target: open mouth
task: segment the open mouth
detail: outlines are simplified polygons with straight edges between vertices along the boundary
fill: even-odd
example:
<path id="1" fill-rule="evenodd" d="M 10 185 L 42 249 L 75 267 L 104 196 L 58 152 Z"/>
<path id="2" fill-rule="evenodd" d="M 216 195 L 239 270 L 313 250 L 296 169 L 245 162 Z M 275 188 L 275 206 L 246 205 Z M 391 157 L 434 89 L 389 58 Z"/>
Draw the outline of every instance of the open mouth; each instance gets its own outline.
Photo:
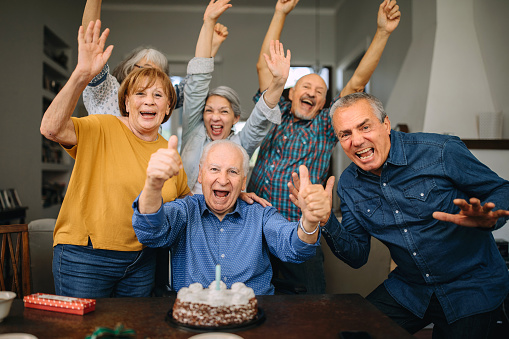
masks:
<path id="1" fill-rule="evenodd" d="M 366 148 L 362 150 L 355 153 L 357 157 L 361 159 L 362 160 L 368 159 L 374 156 L 374 148 Z"/>
<path id="2" fill-rule="evenodd" d="M 301 100 L 301 104 L 303 104 L 303 105 L 308 107 L 309 108 L 313 108 L 315 105 L 314 101 L 313 101 L 310 99 L 306 98 Z"/>
<path id="3" fill-rule="evenodd" d="M 215 197 L 223 199 L 228 197 L 230 193 L 229 191 L 217 190 L 213 190 L 214 195 Z"/>
<path id="4" fill-rule="evenodd" d="M 223 126 L 217 125 L 211 125 L 211 133 L 216 136 L 221 134 L 223 130 Z"/>
<path id="5" fill-rule="evenodd" d="M 140 112 L 140 114 L 144 117 L 155 117 L 156 115 L 156 113 L 154 112 Z"/>

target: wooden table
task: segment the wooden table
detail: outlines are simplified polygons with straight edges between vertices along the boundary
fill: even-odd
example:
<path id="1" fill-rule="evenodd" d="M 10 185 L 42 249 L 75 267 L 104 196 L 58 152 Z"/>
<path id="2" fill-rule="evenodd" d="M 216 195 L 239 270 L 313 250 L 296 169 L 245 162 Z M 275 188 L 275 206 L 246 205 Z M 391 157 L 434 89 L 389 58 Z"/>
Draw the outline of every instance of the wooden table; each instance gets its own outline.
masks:
<path id="1" fill-rule="evenodd" d="M 280 338 L 311 338 L 315 339 L 330 338 L 338 339 L 340 330 L 360 330 L 369 332 L 373 338 L 414 338 L 358 294 L 339 294 L 337 295 L 292 295 L 258 296 L 259 306 L 265 313 L 265 321 L 256 327 L 234 333 L 244 338 Z M 0 333 L 11 333 L 20 332 L 32 334 L 39 338 L 82 338 L 93 333 L 97 326 L 113 328 L 118 323 L 135 330 L 139 338 L 188 338 L 199 333 L 177 328 L 165 321 L 166 314 L 173 304 L 174 296 L 165 298 L 125 298 L 97 299 L 96 310 L 82 316 L 25 308 L 21 300 L 14 300 L 9 316 L 0 324 Z"/>

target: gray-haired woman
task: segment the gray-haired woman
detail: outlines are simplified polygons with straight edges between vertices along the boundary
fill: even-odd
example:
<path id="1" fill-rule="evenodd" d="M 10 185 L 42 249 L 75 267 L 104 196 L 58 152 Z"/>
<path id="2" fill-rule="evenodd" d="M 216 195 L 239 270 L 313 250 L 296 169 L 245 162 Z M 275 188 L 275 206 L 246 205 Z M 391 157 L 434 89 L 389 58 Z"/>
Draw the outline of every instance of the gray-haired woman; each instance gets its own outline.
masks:
<path id="1" fill-rule="evenodd" d="M 272 82 L 262 96 L 263 100 L 259 100 L 242 130 L 236 135 L 232 129 L 233 125 L 239 121 L 241 113 L 240 102 L 238 95 L 232 88 L 221 86 L 209 91 L 209 87 L 214 67 L 214 61 L 211 51 L 213 30 L 219 27 L 214 25 L 217 19 L 212 13 L 208 16 L 206 11 L 204 18 L 204 23 L 197 44 L 195 56 L 188 64 L 186 85 L 184 89 L 183 118 L 181 155 L 185 171 L 188 177 L 188 184 L 193 194 L 202 194 L 201 185 L 198 181 L 199 165 L 204 146 L 214 140 L 229 139 L 245 148 L 249 156 L 253 154 L 274 123 L 279 124 L 281 120 L 281 114 L 278 103 L 289 73 L 290 63 L 290 51 L 285 58 L 283 45 L 277 41 L 271 44 L 270 56 L 265 56 L 267 64 L 273 76 Z"/>
<path id="2" fill-rule="evenodd" d="M 111 73 L 108 63 L 104 66 L 100 73 L 95 76 L 83 92 L 83 101 L 88 114 L 110 114 L 118 116 L 122 116 L 119 109 L 118 96 L 118 90 L 120 85 L 130 72 L 139 68 L 153 67 L 158 69 L 170 76 L 169 69 L 169 63 L 165 55 L 161 52 L 155 49 L 146 47 L 138 47 L 129 53 Z M 92 20 L 94 22 L 100 18 L 101 4 L 102 0 L 87 0 L 82 19 L 82 25 L 85 29 Z M 182 106 L 184 81 L 174 88 L 177 95 L 177 103 L 175 109 Z"/>

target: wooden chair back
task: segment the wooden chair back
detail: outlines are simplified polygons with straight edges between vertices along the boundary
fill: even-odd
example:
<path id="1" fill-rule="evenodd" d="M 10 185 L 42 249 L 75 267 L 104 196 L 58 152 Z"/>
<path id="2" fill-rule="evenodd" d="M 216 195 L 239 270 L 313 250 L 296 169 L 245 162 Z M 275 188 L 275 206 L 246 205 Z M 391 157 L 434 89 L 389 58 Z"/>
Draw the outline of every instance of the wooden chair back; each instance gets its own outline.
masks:
<path id="1" fill-rule="evenodd" d="M 1 248 L 0 253 L 1 258 L 0 265 L 0 286 L 1 290 L 9 290 L 15 292 L 18 298 L 22 298 L 31 293 L 30 260 L 28 224 L 16 224 L 14 225 L 0 225 Z"/>

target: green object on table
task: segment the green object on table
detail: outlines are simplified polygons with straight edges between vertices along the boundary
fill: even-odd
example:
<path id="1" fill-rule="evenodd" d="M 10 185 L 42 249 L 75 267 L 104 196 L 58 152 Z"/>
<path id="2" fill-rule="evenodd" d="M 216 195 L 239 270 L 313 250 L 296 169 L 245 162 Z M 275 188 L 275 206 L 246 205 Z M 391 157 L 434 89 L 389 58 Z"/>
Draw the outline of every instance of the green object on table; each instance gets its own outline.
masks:
<path id="1" fill-rule="evenodd" d="M 129 339 L 136 338 L 136 332 L 132 329 L 125 329 L 123 324 L 120 323 L 116 325 L 115 329 L 104 327 L 99 327 L 90 335 L 84 338 L 87 339 L 108 339 L 112 338 L 121 339 Z"/>

